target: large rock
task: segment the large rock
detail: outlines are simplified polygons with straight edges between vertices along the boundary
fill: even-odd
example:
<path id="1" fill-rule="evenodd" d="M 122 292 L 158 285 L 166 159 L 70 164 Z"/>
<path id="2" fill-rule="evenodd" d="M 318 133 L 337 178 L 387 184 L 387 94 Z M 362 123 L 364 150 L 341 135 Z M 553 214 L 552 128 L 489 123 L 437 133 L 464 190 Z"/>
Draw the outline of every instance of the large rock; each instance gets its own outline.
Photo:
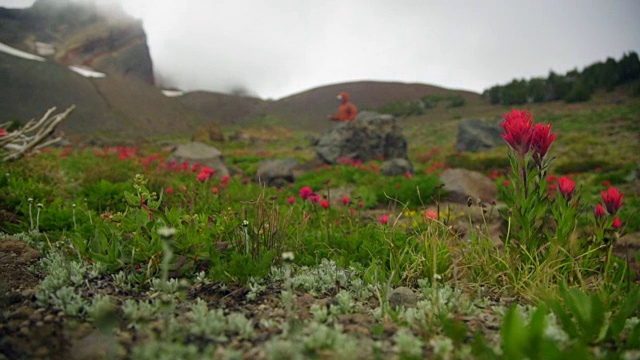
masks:
<path id="1" fill-rule="evenodd" d="M 477 119 L 464 119 L 460 121 L 459 126 L 456 150 L 462 152 L 479 152 L 489 150 L 497 146 L 505 144 L 500 135 L 502 131 L 499 124 Z"/>
<path id="2" fill-rule="evenodd" d="M 446 169 L 440 176 L 440 181 L 444 184 L 443 189 L 448 192 L 448 200 L 453 202 L 462 203 L 466 203 L 470 197 L 474 204 L 479 198 L 482 203 L 489 203 L 496 200 L 498 194 L 497 187 L 493 181 L 486 176 L 478 172 L 457 168 L 459 169 Z"/>
<path id="3" fill-rule="evenodd" d="M 383 175 L 389 176 L 393 176 L 404 175 L 408 173 L 411 174 L 413 173 L 413 167 L 410 161 L 406 159 L 402 158 L 395 158 L 386 161 L 381 165 L 380 170 Z"/>
<path id="4" fill-rule="evenodd" d="M 262 161 L 258 164 L 258 168 L 256 176 L 256 180 L 261 183 L 268 184 L 266 185 L 281 187 L 294 181 L 294 176 L 293 169 L 300 164 L 297 159 L 289 158 L 285 158 L 283 159 L 275 159 Z"/>
<path id="5" fill-rule="evenodd" d="M 221 152 L 214 147 L 198 142 L 190 142 L 176 146 L 168 160 L 168 162 L 172 162 L 181 163 L 185 161 L 191 164 L 199 163 L 202 166 L 206 166 L 216 170 L 214 176 L 224 176 L 230 174 L 223 156 Z"/>
<path id="6" fill-rule="evenodd" d="M 371 112 L 361 112 L 354 121 L 341 123 L 323 133 L 317 143 L 316 150 L 318 157 L 327 163 L 334 164 L 341 158 L 347 158 L 365 161 L 376 159 L 389 159 L 400 158 L 407 159 L 407 142 L 393 116 Z"/>

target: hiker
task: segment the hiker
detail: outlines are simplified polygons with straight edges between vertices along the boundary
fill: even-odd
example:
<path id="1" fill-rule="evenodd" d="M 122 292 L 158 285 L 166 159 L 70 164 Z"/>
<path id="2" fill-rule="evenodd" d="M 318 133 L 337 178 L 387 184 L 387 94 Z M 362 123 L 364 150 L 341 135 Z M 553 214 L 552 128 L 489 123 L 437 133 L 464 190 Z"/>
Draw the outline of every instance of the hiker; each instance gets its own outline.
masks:
<path id="1" fill-rule="evenodd" d="M 355 120 L 357 115 L 358 111 L 355 105 L 349 101 L 349 94 L 343 91 L 339 94 L 337 98 L 342 102 L 339 108 L 337 113 L 333 115 L 329 115 L 329 119 L 333 121 L 343 122 L 346 121 L 350 121 Z"/>

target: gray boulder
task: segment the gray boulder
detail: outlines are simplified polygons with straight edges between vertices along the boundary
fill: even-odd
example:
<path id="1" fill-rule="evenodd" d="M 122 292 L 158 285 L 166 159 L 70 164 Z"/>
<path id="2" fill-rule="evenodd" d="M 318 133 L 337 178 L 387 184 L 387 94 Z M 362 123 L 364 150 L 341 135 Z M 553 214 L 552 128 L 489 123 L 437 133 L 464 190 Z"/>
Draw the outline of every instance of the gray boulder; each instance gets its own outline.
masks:
<path id="1" fill-rule="evenodd" d="M 474 203 L 479 199 L 484 203 L 489 203 L 496 200 L 498 193 L 497 187 L 493 181 L 481 173 L 464 169 L 458 168 L 456 169 L 446 169 L 440 176 L 440 181 L 444 184 L 443 189 L 448 192 L 448 200 L 452 202 L 461 203 L 466 203 L 470 197 Z"/>
<path id="2" fill-rule="evenodd" d="M 298 160 L 291 158 L 286 158 L 282 159 L 276 159 L 261 161 L 258 165 L 256 180 L 261 183 L 268 184 L 266 185 L 280 187 L 294 181 L 294 168 L 299 165 Z"/>
<path id="3" fill-rule="evenodd" d="M 200 163 L 200 165 L 209 167 L 217 171 L 213 175 L 222 177 L 230 174 L 223 156 L 221 152 L 214 147 L 198 142 L 193 141 L 185 144 L 178 145 L 175 147 L 167 161 L 179 163 L 186 161 L 190 164 Z"/>
<path id="4" fill-rule="evenodd" d="M 316 150 L 318 157 L 327 163 L 334 164 L 341 158 L 347 158 L 365 161 L 376 159 L 392 159 L 397 158 L 408 159 L 407 152 L 407 142 L 393 116 L 371 112 L 361 112 L 354 121 L 340 123 L 335 127 L 324 132 L 320 137 L 316 146 Z"/>
<path id="5" fill-rule="evenodd" d="M 403 175 L 407 173 L 413 173 L 413 167 L 410 161 L 406 159 L 402 158 L 394 158 L 386 161 L 381 165 L 380 170 L 382 174 L 388 176 L 392 176 Z"/>
<path id="6" fill-rule="evenodd" d="M 504 145 L 505 143 L 501 136 L 502 130 L 497 123 L 485 121 L 477 119 L 464 119 L 459 122 L 459 127 L 456 147 L 458 152 L 480 152 L 489 150 L 497 146 Z"/>

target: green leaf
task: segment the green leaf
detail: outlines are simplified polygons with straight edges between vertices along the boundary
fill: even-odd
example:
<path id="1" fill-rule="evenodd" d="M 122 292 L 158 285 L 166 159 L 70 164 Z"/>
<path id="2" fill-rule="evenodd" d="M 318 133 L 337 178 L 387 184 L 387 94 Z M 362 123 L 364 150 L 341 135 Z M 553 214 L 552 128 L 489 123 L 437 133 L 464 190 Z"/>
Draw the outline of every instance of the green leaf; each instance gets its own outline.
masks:
<path id="1" fill-rule="evenodd" d="M 127 191 L 124 191 L 124 195 L 125 199 L 129 205 L 134 206 L 139 206 L 139 198 L 133 194 Z"/>
<path id="2" fill-rule="evenodd" d="M 624 328 L 627 319 L 632 316 L 633 313 L 640 310 L 640 288 L 636 287 L 627 295 L 622 304 L 619 311 L 613 316 L 607 334 L 607 338 L 612 339 L 619 341 L 620 334 Z"/>
<path id="3" fill-rule="evenodd" d="M 523 350 L 526 346 L 528 336 L 528 332 L 525 326 L 524 321 L 520 316 L 515 306 L 511 306 L 508 310 L 503 320 L 501 330 L 502 348 L 505 359 L 521 359 L 524 355 Z"/>

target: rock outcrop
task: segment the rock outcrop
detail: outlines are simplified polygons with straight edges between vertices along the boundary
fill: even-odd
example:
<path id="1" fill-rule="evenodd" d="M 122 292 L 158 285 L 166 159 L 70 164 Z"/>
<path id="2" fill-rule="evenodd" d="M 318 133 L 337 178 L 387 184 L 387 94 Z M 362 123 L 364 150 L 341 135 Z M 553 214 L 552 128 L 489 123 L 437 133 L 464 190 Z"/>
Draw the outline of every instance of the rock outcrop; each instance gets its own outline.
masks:
<path id="1" fill-rule="evenodd" d="M 286 158 L 282 159 L 276 159 L 261 161 L 258 165 L 256 177 L 256 181 L 271 186 L 281 187 L 294 181 L 294 168 L 299 165 L 298 160 L 291 158 Z"/>
<path id="2" fill-rule="evenodd" d="M 486 176 L 478 172 L 472 171 L 465 169 L 458 168 L 456 169 L 447 169 L 440 175 L 440 179 L 443 184 L 443 188 L 448 194 L 448 200 L 452 202 L 466 204 L 469 199 L 475 204 L 478 198 L 482 203 L 489 203 L 496 200 L 498 194 L 497 187 L 493 181 Z"/>
<path id="3" fill-rule="evenodd" d="M 214 176 L 222 177 L 230 174 L 223 156 L 221 152 L 214 147 L 198 142 L 192 142 L 176 146 L 171 155 L 167 161 L 170 162 L 181 163 L 185 161 L 191 164 L 199 163 L 200 165 L 209 167 L 215 170 Z"/>
<path id="4" fill-rule="evenodd" d="M 120 8 L 113 4 L 107 5 L 97 2 L 43 0 L 37 0 L 29 9 L 5 9 L 0 15 L 3 24 L 0 28 L 5 35 L 0 36 L 0 40 L 20 49 L 46 56 L 66 66 L 72 65 L 86 67 L 101 72 L 136 78 L 150 84 L 154 83 L 153 67 L 142 22 L 129 16 Z"/>
<path id="5" fill-rule="evenodd" d="M 460 121 L 459 126 L 456 149 L 460 152 L 477 152 L 486 151 L 500 145 L 504 145 L 504 141 L 500 136 L 502 130 L 498 124 L 477 119 L 464 119 Z"/>
<path id="6" fill-rule="evenodd" d="M 407 142 L 393 116 L 371 112 L 361 112 L 355 121 L 341 123 L 323 133 L 319 139 L 316 148 L 317 156 L 325 162 L 331 164 L 337 163 L 339 159 L 344 158 L 366 161 L 377 159 L 408 159 L 407 152 Z"/>

